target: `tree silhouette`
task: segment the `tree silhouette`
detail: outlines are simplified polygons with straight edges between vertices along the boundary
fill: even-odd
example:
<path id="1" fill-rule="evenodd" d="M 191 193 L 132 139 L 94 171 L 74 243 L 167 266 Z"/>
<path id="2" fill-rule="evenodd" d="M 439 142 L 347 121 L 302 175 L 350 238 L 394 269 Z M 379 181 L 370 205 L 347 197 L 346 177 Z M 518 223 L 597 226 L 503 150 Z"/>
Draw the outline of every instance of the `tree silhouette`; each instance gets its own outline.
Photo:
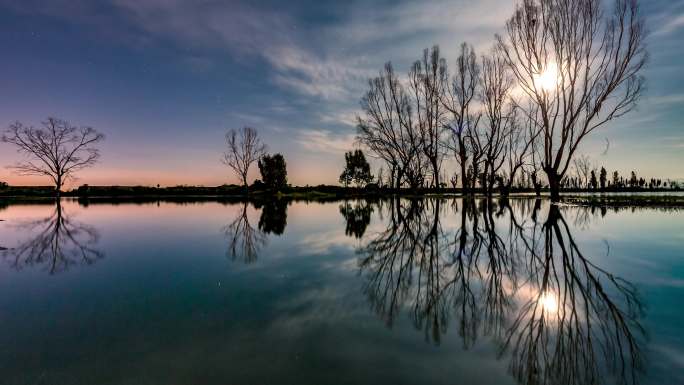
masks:
<path id="1" fill-rule="evenodd" d="M 227 149 L 222 158 L 222 162 L 233 170 L 239 177 L 244 188 L 248 188 L 247 177 L 251 165 L 256 162 L 263 156 L 266 150 L 266 146 L 261 141 L 255 128 L 247 127 L 243 127 L 239 132 L 233 129 L 226 133 L 225 137 L 226 141 Z"/>
<path id="2" fill-rule="evenodd" d="M 346 201 L 338 207 L 346 223 L 345 234 L 349 236 L 353 236 L 358 239 L 362 238 L 371 219 L 371 215 L 373 211 L 373 208 L 370 202 L 366 201 L 358 201 L 353 205 Z"/>
<path id="3" fill-rule="evenodd" d="M 99 150 L 95 145 L 103 140 L 105 136 L 91 127 L 77 127 L 64 120 L 49 117 L 46 121 L 42 123 L 43 128 L 28 127 L 19 122 L 12 124 L 2 137 L 2 142 L 14 145 L 19 152 L 27 156 L 27 160 L 15 164 L 9 167 L 20 175 L 30 175 L 47 176 L 54 182 L 56 195 L 60 195 L 61 189 L 68 180 L 74 177 L 75 172 L 95 165 L 99 159 L 100 155 Z"/>
<path id="4" fill-rule="evenodd" d="M 49 274 L 54 274 L 66 271 L 71 267 L 78 264 L 89 265 L 104 257 L 104 253 L 94 247 L 99 240 L 99 232 L 93 227 L 70 219 L 58 200 L 54 210 L 50 216 L 39 220 L 19 224 L 20 228 L 28 234 L 28 238 L 15 247 L 1 250 L 2 255 L 14 269 L 20 270 L 26 267 L 39 266 L 45 267 Z"/>
<path id="5" fill-rule="evenodd" d="M 276 192 L 287 186 L 287 172 L 286 163 L 283 156 L 278 153 L 273 155 L 265 155 L 259 159 L 258 164 L 262 179 L 262 181 L 271 191 Z"/>
<path id="6" fill-rule="evenodd" d="M 607 172 L 605 168 L 603 167 L 601 167 L 599 180 L 600 182 L 600 186 L 601 190 L 604 190 L 606 188 L 607 176 Z"/>
<path id="7" fill-rule="evenodd" d="M 465 198 L 460 213 L 461 223 L 450 243 L 439 218 L 440 200 L 393 200 L 388 209 L 389 220 L 386 230 L 379 233 L 359 249 L 359 268 L 366 278 L 364 289 L 374 310 L 390 328 L 399 311 L 406 309 L 417 328 L 424 331 L 427 340 L 438 344 L 452 321 L 466 348 L 471 347 L 480 336 L 488 336 L 500 346 L 500 357 L 508 357 L 510 371 L 520 384 L 599 384 L 609 377 L 620 383 L 636 383 L 641 365 L 641 348 L 644 332 L 640 324 L 642 307 L 635 289 L 630 283 L 608 272 L 583 254 L 558 206 L 550 205 L 546 221 L 537 220 L 542 200 L 501 200 L 498 204 L 487 198 L 479 202 Z M 578 222 L 591 220 L 591 210 L 575 207 Z M 517 220 L 515 212 L 532 217 L 532 222 Z M 499 228 L 500 218 L 507 217 L 508 228 Z M 459 211 L 455 201 L 454 210 Z"/>
<path id="8" fill-rule="evenodd" d="M 644 44 L 645 31 L 637 0 L 615 0 L 612 12 L 603 12 L 601 0 L 522 0 L 506 25 L 506 34 L 497 37 L 497 47 L 504 55 L 523 92 L 536 107 L 533 111 L 536 123 L 543 129 L 544 154 L 541 160 L 550 186 L 551 198 L 558 201 L 560 185 L 581 142 L 600 126 L 627 113 L 634 108 L 642 89 L 643 80 L 639 75 L 646 59 Z"/>
<path id="9" fill-rule="evenodd" d="M 339 178 L 339 180 L 345 187 L 354 182 L 358 188 L 372 182 L 373 178 L 370 170 L 370 166 L 367 161 L 362 151 L 357 149 L 353 151 L 345 153 L 345 167 Z"/>
<path id="10" fill-rule="evenodd" d="M 251 263 L 257 261 L 259 249 L 266 244 L 266 237 L 265 233 L 251 225 L 247 212 L 248 202 L 244 202 L 242 208 L 232 222 L 225 226 L 223 230 L 229 241 L 228 252 L 232 259 L 240 259 L 247 263 Z"/>
<path id="11" fill-rule="evenodd" d="M 285 229 L 287 222 L 287 209 L 289 202 L 284 199 L 270 199 L 265 201 L 262 210 L 258 225 L 259 228 L 263 233 L 268 234 L 282 235 Z"/>

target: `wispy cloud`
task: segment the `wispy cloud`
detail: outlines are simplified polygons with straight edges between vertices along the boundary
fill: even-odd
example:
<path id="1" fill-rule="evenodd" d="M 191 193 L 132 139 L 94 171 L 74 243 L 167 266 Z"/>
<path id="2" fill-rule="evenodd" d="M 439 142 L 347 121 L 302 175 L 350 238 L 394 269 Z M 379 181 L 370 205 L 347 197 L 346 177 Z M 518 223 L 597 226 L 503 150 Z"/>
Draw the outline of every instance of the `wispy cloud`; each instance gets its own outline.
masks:
<path id="1" fill-rule="evenodd" d="M 647 101 L 651 104 L 655 106 L 661 105 L 682 104 L 684 103 L 684 93 L 675 93 L 671 94 L 661 95 L 648 97 Z"/>
<path id="2" fill-rule="evenodd" d="M 309 129 L 305 130 L 300 130 L 296 139 L 299 145 L 311 151 L 327 153 L 343 153 L 353 148 L 355 140 L 355 135 L 350 133 L 339 135 L 327 130 L 313 129 Z"/>
<path id="3" fill-rule="evenodd" d="M 684 26 L 684 13 L 678 13 L 674 14 L 664 15 L 658 24 L 660 26 L 654 30 L 652 35 L 656 37 L 670 34 L 676 31 Z"/>

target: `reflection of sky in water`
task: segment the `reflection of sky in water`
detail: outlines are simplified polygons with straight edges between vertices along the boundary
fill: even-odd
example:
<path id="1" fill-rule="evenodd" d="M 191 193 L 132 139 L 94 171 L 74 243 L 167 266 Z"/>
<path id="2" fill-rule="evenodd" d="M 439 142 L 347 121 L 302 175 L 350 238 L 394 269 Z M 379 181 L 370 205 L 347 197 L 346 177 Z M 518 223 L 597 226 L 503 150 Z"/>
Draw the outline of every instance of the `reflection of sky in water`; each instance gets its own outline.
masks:
<path id="1" fill-rule="evenodd" d="M 459 316 L 452 310 L 459 297 L 444 295 L 446 318 L 437 346 L 429 317 L 417 317 L 415 312 L 430 309 L 429 283 L 418 260 L 413 262 L 412 280 L 391 323 L 373 305 L 368 286 L 374 270 L 360 268 L 364 247 L 388 229 L 391 219 L 387 205 L 375 209 L 361 239 L 345 234 L 345 219 L 340 213 L 340 203 L 291 203 L 287 208 L 287 223 L 282 236 L 269 234 L 251 264 L 227 256 L 227 238 L 222 229 L 242 212 L 243 206 L 214 203 L 179 205 L 165 203 L 81 206 L 65 201 L 62 209 L 71 219 L 98 229 L 97 247 L 105 256 L 93 264 L 75 264 L 57 275 L 35 265 L 16 271 L 4 259 L 0 265 L 0 347 L 0 367 L 12 383 L 26 383 L 42 377 L 53 383 L 67 383 L 135 380 L 140 383 L 224 383 L 227 378 L 235 382 L 322 383 L 453 383 L 455 378 L 464 383 L 516 383 L 511 374 L 511 349 L 504 350 L 483 332 L 465 351 Z M 647 374 L 640 383 L 681 382 L 684 370 L 684 353 L 679 321 L 682 315 L 679 303 L 684 287 L 684 264 L 681 259 L 684 224 L 682 214 L 650 210 L 588 213 L 572 208 L 562 208 L 563 217 L 584 256 L 609 273 L 634 283 L 646 307 L 642 324 L 648 334 Z M 519 309 L 531 300 L 538 302 L 551 329 L 568 310 L 555 286 L 543 293 L 525 276 L 522 262 L 516 280 L 506 278 L 500 285 L 503 292 L 514 294 L 513 308 Z M 452 255 L 459 233 L 463 203 L 459 199 L 457 213 L 449 202 L 440 204 L 440 255 L 439 288 L 457 276 Z M 45 218 L 55 209 L 49 205 L 11 205 L 0 212 L 0 247 L 14 248 L 31 234 L 14 225 L 25 220 Z M 507 246 L 511 222 L 505 212 L 492 215 L 492 224 Z M 531 234 L 533 227 L 531 208 L 513 205 L 518 224 Z M 263 210 L 248 206 L 246 211 L 250 224 L 257 228 Z M 486 274 L 492 268 L 481 251 L 474 274 Z M 485 294 L 486 281 L 473 279 L 472 290 Z M 537 220 L 544 222 L 549 207 L 544 203 Z M 429 216 L 417 226 L 428 228 Z"/>

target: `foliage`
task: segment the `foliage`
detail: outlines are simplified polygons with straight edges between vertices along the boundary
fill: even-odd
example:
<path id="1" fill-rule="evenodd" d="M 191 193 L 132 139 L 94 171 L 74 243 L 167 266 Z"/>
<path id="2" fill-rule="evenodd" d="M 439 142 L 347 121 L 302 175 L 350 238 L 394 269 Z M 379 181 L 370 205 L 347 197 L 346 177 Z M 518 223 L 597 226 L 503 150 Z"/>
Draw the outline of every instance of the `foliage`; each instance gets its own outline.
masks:
<path id="1" fill-rule="evenodd" d="M 344 170 L 338 179 L 345 187 L 352 183 L 355 183 L 357 187 L 361 187 L 372 181 L 373 177 L 370 170 L 370 166 L 365 157 L 362 151 L 359 149 L 345 153 L 345 159 L 346 165 Z"/>
<path id="2" fill-rule="evenodd" d="M 278 153 L 271 155 L 265 155 L 258 161 L 258 165 L 262 178 L 262 180 L 266 187 L 274 191 L 278 191 L 287 186 L 287 174 L 286 163 L 283 156 Z"/>

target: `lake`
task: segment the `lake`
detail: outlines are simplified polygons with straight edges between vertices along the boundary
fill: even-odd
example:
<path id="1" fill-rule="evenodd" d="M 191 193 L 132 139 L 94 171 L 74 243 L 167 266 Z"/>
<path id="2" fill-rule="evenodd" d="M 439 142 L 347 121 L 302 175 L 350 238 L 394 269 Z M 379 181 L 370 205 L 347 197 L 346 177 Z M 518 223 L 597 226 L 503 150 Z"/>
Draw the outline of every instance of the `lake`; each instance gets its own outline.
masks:
<path id="1" fill-rule="evenodd" d="M 0 204 L 0 370 L 3 384 L 573 384 L 684 384 L 684 212 L 673 208 L 608 208 L 552 205 L 546 200 L 512 197 L 509 201 L 453 198 L 449 199 L 400 199 L 323 202 L 178 202 L 115 203 L 96 200 Z"/>

